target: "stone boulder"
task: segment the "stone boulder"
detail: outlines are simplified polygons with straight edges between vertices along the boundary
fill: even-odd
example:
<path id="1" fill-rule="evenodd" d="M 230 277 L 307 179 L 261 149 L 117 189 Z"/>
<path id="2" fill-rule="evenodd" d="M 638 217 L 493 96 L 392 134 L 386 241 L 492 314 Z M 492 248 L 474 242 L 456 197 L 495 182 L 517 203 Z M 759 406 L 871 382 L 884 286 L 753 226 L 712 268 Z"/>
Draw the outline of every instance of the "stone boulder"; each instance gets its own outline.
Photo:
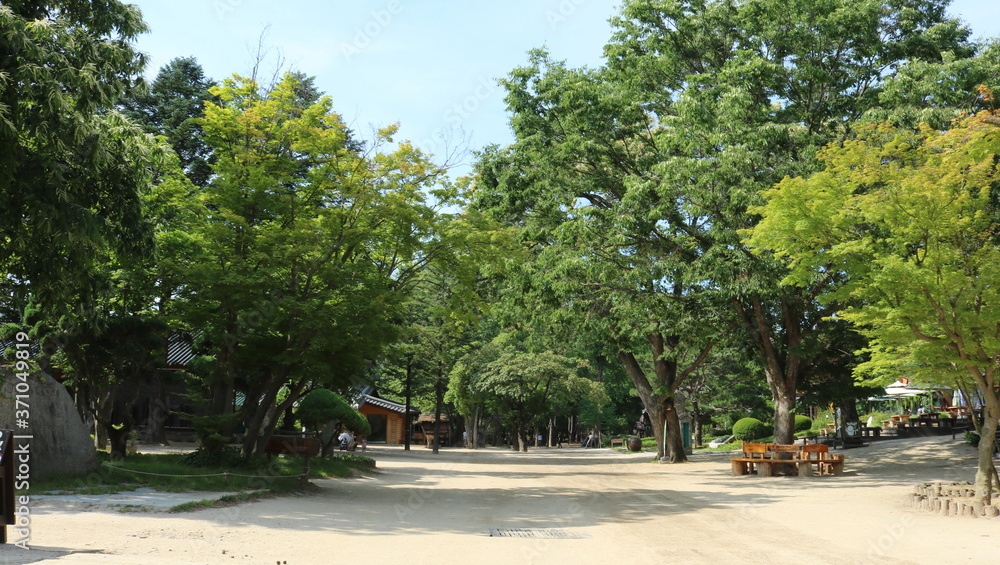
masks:
<path id="1" fill-rule="evenodd" d="M 82 421 L 66 388 L 49 375 L 39 372 L 30 373 L 27 379 L 28 428 L 22 428 L 17 425 L 17 410 L 25 410 L 24 405 L 16 406 L 16 385 L 21 381 L 14 376 L 9 367 L 0 367 L 0 378 L 3 382 L 0 388 L 0 429 L 10 429 L 17 435 L 30 435 L 34 437 L 29 441 L 31 478 L 35 479 L 58 475 L 69 475 L 84 474 L 94 470 L 98 465 L 95 448 L 88 429 Z"/>

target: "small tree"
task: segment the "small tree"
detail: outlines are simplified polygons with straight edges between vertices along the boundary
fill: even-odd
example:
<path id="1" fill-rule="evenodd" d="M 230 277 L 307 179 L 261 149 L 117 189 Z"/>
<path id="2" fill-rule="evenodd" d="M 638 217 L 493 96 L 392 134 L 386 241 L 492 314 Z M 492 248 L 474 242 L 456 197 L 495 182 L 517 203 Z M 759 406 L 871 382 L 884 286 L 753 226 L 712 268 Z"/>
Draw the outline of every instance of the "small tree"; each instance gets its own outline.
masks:
<path id="1" fill-rule="evenodd" d="M 342 426 L 358 435 L 366 435 L 370 433 L 371 429 L 367 418 L 352 407 L 348 401 L 341 396 L 327 389 L 315 389 L 304 396 L 300 402 L 295 415 L 305 428 L 318 433 L 321 439 L 323 456 L 328 455 L 332 449 L 336 436 L 335 431 Z"/>
<path id="2" fill-rule="evenodd" d="M 345 398 L 327 389 L 315 389 L 303 397 L 296 412 L 297 417 L 304 427 L 313 431 L 318 431 L 326 424 L 330 422 L 344 423 L 349 422 L 357 424 L 357 417 L 364 418 L 353 409 Z"/>

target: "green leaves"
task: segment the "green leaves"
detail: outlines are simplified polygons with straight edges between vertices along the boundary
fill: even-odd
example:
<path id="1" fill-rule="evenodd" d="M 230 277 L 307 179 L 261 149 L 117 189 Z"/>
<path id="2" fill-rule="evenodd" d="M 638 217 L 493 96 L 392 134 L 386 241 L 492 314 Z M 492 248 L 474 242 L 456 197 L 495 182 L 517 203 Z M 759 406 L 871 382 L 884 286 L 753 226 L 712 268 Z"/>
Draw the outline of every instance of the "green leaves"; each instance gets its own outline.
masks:
<path id="1" fill-rule="evenodd" d="M 0 225 L 0 273 L 31 281 L 33 295 L 41 297 L 51 311 L 72 300 L 76 290 L 94 291 L 91 272 L 104 249 L 110 248 L 132 259 L 140 258 L 151 250 L 151 235 L 142 217 L 139 196 L 148 187 L 156 154 L 154 142 L 112 110 L 119 98 L 134 89 L 145 60 L 127 43 L 146 29 L 136 9 L 113 0 L 96 5 L 76 2 L 0 6 L 0 122 Z"/>
<path id="2" fill-rule="evenodd" d="M 352 429 L 356 429 L 358 419 L 363 419 L 351 405 L 342 397 L 327 389 L 315 389 L 304 396 L 299 403 L 295 414 L 297 419 L 307 428 L 311 430 L 317 430 L 328 422 L 347 423 L 351 424 Z"/>
<path id="3" fill-rule="evenodd" d="M 760 210 L 765 218 L 754 231 L 750 243 L 790 259 L 793 273 L 786 282 L 794 284 L 833 270 L 845 273 L 849 278 L 836 297 L 858 306 L 841 313 L 865 328 L 876 340 L 872 362 L 861 367 L 881 373 L 908 355 L 923 364 L 980 365 L 1000 353 L 994 304 L 1000 298 L 994 291 L 997 218 L 994 188 L 999 176 L 992 156 L 979 154 L 990 133 L 971 118 L 944 134 L 926 129 L 917 134 L 894 131 L 886 126 L 867 129 L 859 139 L 828 148 L 821 154 L 827 169 L 807 179 L 788 179 L 767 193 L 768 204 Z"/>

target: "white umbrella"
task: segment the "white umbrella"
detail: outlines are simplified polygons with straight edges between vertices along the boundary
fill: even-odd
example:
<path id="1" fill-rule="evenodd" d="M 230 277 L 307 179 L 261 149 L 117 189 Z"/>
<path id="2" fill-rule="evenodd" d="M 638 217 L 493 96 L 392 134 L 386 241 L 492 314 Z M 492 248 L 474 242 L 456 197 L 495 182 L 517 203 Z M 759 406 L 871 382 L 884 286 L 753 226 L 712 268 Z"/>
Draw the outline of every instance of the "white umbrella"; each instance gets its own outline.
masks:
<path id="1" fill-rule="evenodd" d="M 909 386 L 909 385 L 900 381 L 896 381 L 886 387 L 886 394 L 893 397 L 908 397 L 915 396 L 929 392 L 926 390 Z"/>

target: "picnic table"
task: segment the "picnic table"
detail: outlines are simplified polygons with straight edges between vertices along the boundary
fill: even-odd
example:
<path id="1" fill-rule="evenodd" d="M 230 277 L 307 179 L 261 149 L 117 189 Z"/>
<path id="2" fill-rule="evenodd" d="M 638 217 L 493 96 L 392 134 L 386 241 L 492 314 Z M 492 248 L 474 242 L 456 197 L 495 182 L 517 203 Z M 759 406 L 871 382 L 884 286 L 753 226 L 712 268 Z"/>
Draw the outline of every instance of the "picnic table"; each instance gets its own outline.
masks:
<path id="1" fill-rule="evenodd" d="M 829 453 L 829 446 L 822 444 L 792 445 L 744 442 L 741 454 L 731 458 L 732 475 L 751 475 L 755 470 L 758 476 L 776 476 L 783 466 L 794 469 L 799 477 L 812 477 L 815 466 L 820 475 L 839 474 L 843 472 L 845 455 Z"/>

